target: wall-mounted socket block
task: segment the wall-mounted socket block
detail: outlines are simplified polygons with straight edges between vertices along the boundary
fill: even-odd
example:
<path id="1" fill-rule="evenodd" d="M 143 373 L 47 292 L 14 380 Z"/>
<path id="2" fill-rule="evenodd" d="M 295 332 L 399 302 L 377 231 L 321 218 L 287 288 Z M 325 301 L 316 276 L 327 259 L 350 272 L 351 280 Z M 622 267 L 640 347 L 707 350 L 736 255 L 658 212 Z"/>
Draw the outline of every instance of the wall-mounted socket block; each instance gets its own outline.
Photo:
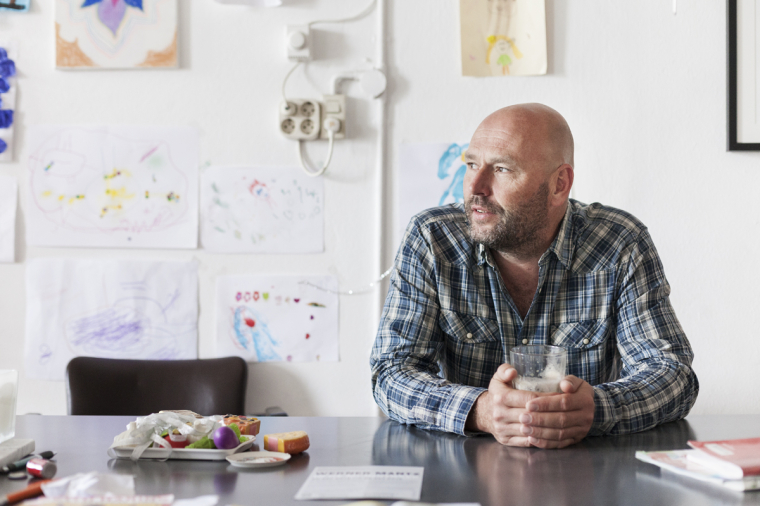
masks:
<path id="1" fill-rule="evenodd" d="M 319 138 L 322 118 L 322 106 L 319 101 L 304 99 L 290 99 L 287 104 L 281 104 L 279 111 L 279 128 L 282 134 L 289 139 L 298 140 L 314 140 Z"/>
<path id="2" fill-rule="evenodd" d="M 303 62 L 311 60 L 311 38 L 310 27 L 307 25 L 286 25 L 286 46 L 288 59 L 291 61 L 298 61 Z"/>
<path id="3" fill-rule="evenodd" d="M 345 95 L 340 94 L 338 95 L 323 95 L 323 115 L 321 124 L 324 125 L 324 120 L 328 118 L 334 118 L 340 121 L 340 130 L 334 134 L 334 139 L 344 139 L 346 135 L 346 130 L 345 126 L 346 118 L 346 99 Z M 321 138 L 328 138 L 328 131 L 322 125 L 321 129 Z"/>

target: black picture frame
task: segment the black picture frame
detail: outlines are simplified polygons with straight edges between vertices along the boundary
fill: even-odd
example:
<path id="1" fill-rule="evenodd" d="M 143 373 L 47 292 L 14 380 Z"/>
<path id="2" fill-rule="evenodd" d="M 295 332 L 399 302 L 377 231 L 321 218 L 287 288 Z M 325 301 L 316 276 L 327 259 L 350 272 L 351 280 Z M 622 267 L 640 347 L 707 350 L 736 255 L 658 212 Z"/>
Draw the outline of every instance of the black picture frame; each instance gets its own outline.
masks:
<path id="1" fill-rule="evenodd" d="M 756 142 L 750 143 L 742 142 L 738 142 L 737 138 L 738 130 L 738 62 L 738 0 L 727 0 L 727 54 L 728 60 L 727 71 L 727 107 L 728 125 L 727 132 L 728 134 L 727 151 L 760 151 L 760 139 Z"/>

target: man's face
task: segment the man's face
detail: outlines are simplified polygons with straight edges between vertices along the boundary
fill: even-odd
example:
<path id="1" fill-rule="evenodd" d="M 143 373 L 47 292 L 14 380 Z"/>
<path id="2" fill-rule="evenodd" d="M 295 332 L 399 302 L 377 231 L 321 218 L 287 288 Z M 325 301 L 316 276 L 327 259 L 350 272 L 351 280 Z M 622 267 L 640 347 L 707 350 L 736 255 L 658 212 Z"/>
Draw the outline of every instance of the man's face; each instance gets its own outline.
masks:
<path id="1" fill-rule="evenodd" d="M 475 133 L 465 156 L 467 170 L 464 180 L 465 207 L 472 240 L 495 250 L 507 252 L 521 250 L 539 241 L 541 232 L 549 224 L 549 185 L 541 151 L 535 136 L 520 126 L 518 121 L 486 121 Z"/>

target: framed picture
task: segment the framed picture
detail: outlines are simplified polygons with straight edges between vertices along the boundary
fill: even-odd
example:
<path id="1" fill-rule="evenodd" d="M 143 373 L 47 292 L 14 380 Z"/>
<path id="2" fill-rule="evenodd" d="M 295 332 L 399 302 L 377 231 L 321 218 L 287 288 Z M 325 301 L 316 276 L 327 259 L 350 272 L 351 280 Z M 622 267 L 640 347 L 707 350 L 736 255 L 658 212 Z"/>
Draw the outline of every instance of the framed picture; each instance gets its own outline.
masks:
<path id="1" fill-rule="evenodd" d="M 727 30 L 728 36 L 728 151 L 737 151 L 760 150 L 760 42 L 760 27 L 756 21 L 760 18 L 760 0 L 728 0 Z"/>

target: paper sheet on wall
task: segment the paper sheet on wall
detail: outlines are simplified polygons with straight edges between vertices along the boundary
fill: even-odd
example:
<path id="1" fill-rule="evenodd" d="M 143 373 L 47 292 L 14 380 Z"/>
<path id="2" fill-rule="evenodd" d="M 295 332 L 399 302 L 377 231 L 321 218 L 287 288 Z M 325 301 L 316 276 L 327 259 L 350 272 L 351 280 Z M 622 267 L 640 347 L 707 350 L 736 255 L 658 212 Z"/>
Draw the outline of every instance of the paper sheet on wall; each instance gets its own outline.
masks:
<path id="1" fill-rule="evenodd" d="M 338 339 L 339 311 L 337 294 L 325 290 L 338 291 L 337 279 L 333 276 L 255 275 L 223 276 L 217 278 L 217 307 L 216 356 L 238 355 L 250 362 L 281 361 L 295 362 L 316 361 L 335 361 L 339 360 Z"/>
<path id="2" fill-rule="evenodd" d="M 446 142 L 442 143 L 430 143 L 402 144 L 399 150 L 397 202 L 396 210 L 395 243 L 399 243 L 412 217 L 419 212 L 429 208 L 463 201 L 463 181 L 466 169 L 463 159 L 468 143 Z"/>
<path id="3" fill-rule="evenodd" d="M 16 109 L 17 81 L 16 63 L 18 51 L 15 43 L 7 41 L 0 40 L 0 162 L 13 162 L 14 135 L 17 113 Z"/>
<path id="4" fill-rule="evenodd" d="M 231 253 L 318 253 L 324 250 L 323 211 L 324 207 L 324 188 L 323 179 L 309 177 L 299 168 L 272 168 L 214 167 L 203 171 L 201 179 L 201 235 L 203 247 L 209 251 Z"/>
<path id="5" fill-rule="evenodd" d="M 54 259 L 33 259 L 27 264 L 25 361 L 27 378 L 63 380 L 67 363 L 77 355 L 110 358 L 172 360 L 197 358 L 198 280 L 196 263 L 183 261 L 139 261 L 58 258 Z"/>
<path id="6" fill-rule="evenodd" d="M 0 176 L 0 262 L 15 262 L 15 230 L 17 199 L 17 182 L 15 178 L 6 176 Z"/>
<path id="7" fill-rule="evenodd" d="M 547 73 L 547 56 L 545 0 L 460 0 L 461 45 L 462 75 L 469 76 L 541 75 Z"/>
<path id="8" fill-rule="evenodd" d="M 55 35 L 56 67 L 60 69 L 81 69 L 120 68 L 133 69 L 178 67 L 177 0 L 55 0 Z"/>
<path id="9" fill-rule="evenodd" d="M 198 223 L 198 132 L 191 127 L 143 127 L 121 126 L 82 127 L 66 126 L 38 126 L 29 128 L 28 202 L 27 211 L 27 245 L 43 246 L 174 248 L 196 248 Z"/>

